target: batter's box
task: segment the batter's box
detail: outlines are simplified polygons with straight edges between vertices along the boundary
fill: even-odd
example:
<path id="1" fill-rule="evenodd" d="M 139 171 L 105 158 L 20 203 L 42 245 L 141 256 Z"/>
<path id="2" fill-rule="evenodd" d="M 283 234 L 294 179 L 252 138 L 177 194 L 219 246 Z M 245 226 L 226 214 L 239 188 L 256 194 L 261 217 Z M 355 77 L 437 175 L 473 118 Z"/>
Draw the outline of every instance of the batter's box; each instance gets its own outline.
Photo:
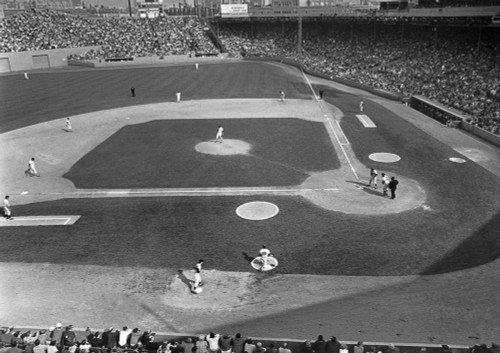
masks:
<path id="1" fill-rule="evenodd" d="M 0 227 L 17 226 L 55 226 L 53 225 L 62 226 L 71 225 L 75 223 L 81 216 L 69 216 L 23 216 L 15 217 L 10 220 L 4 218 L 0 219 Z"/>

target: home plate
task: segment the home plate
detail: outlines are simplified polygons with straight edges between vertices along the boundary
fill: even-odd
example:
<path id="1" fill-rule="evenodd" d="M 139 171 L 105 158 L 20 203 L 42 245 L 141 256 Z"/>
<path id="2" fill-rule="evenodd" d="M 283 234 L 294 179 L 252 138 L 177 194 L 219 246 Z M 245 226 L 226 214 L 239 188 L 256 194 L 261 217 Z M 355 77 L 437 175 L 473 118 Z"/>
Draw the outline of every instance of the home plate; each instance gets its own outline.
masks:
<path id="1" fill-rule="evenodd" d="M 17 226 L 43 226 L 66 225 L 71 225 L 75 223 L 81 216 L 18 216 L 14 216 L 12 220 L 9 220 L 5 218 L 0 218 L 0 227 Z"/>

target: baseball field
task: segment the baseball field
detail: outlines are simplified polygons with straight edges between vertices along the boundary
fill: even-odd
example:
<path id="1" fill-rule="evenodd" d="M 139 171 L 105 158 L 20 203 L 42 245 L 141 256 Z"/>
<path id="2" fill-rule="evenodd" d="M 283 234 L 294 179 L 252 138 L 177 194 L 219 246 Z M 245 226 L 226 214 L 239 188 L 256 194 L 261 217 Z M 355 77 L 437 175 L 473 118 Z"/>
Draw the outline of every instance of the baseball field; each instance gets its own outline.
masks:
<path id="1" fill-rule="evenodd" d="M 165 332 L 190 333 L 214 331 L 265 337 L 314 338 L 319 334 L 338 336 L 339 340 L 472 344 L 499 339 L 500 284 L 500 150 L 456 129 L 447 128 L 406 106 L 324 80 L 306 76 L 297 69 L 278 64 L 243 62 L 206 62 L 196 70 L 193 63 L 175 66 L 104 69 L 70 69 L 31 73 L 29 81 L 21 74 L 1 75 L 0 160 L 0 193 L 10 196 L 14 220 L 0 222 L 0 324 L 47 327 L 59 321 L 79 327 L 137 326 Z M 249 265 L 264 244 L 280 263 L 275 269 L 260 274 Z M 194 263 L 204 258 L 204 293 L 191 294 Z M 399 181 L 395 199 L 382 195 L 381 172 Z M 41 177 L 24 176 L 24 171 L 33 156 Z M 377 187 L 368 184 L 370 167 L 379 171 Z M 224 142 L 215 141 L 218 125 L 224 126 Z M 73 132 L 64 131 L 66 117 L 71 119 Z M 49 223 L 60 217 L 73 220 L 66 224 Z M 280 90 L 286 92 L 286 101 L 280 101 Z M 176 101 L 176 92 L 182 92 L 181 102 Z M 318 98 L 319 90 L 324 90 L 324 100 Z M 263 205 L 273 205 L 272 215 Z"/>

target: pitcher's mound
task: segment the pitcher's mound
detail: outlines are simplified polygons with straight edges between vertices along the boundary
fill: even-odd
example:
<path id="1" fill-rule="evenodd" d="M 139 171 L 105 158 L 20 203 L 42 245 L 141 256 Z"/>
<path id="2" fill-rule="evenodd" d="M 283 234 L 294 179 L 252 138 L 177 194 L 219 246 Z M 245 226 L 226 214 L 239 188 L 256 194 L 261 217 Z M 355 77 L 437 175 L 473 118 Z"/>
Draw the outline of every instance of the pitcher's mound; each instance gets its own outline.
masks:
<path id="1" fill-rule="evenodd" d="M 248 154 L 251 148 L 251 145 L 245 142 L 240 140 L 230 139 L 226 139 L 221 143 L 214 140 L 201 142 L 195 146 L 195 150 L 201 153 L 216 155 L 229 155 L 244 154 Z"/>

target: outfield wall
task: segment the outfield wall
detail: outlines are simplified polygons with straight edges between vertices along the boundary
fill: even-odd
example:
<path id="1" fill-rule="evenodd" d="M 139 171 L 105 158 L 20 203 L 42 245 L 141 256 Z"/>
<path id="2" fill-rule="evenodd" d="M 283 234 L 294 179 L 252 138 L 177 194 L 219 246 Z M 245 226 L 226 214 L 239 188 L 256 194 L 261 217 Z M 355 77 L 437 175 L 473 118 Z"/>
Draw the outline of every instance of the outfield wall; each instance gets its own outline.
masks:
<path id="1" fill-rule="evenodd" d="M 20 71 L 27 71 L 37 69 L 44 69 L 68 66 L 67 57 L 72 54 L 80 54 L 89 51 L 93 49 L 96 50 L 100 48 L 100 46 L 93 46 L 89 47 L 70 48 L 60 49 L 43 50 L 35 51 L 18 52 L 4 53 L 0 53 L 0 73 Z"/>
<path id="2" fill-rule="evenodd" d="M 190 62 L 194 63 L 208 60 L 212 61 L 217 58 L 222 58 L 225 56 L 204 56 L 176 55 L 171 55 L 167 56 L 156 56 L 138 57 L 107 59 L 79 60 L 69 60 L 67 65 L 74 66 L 84 66 L 93 68 L 110 67 L 132 66 L 143 65 L 159 65 L 173 63 L 180 63 L 184 64 Z"/>

